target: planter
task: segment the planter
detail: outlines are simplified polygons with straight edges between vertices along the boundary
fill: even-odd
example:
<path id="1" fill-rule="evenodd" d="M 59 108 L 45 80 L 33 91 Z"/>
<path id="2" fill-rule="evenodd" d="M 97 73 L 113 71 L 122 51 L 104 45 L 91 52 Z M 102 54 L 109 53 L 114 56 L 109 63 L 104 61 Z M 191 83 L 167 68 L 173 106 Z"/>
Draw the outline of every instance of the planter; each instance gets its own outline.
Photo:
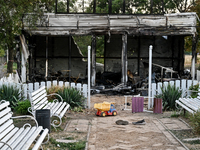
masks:
<path id="1" fill-rule="evenodd" d="M 162 99 L 160 98 L 154 98 L 154 104 L 153 113 L 162 113 Z"/>

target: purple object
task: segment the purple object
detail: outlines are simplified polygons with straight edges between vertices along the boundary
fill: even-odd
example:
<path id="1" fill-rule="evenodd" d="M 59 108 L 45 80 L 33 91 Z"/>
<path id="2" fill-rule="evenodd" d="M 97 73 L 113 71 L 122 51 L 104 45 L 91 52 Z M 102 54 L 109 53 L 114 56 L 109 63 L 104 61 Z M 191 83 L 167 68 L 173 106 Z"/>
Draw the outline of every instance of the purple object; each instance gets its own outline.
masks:
<path id="1" fill-rule="evenodd" d="M 145 97 L 132 97 L 132 113 L 139 112 L 143 112 L 144 98 Z"/>
<path id="2" fill-rule="evenodd" d="M 162 99 L 160 98 L 154 98 L 154 104 L 153 113 L 162 113 Z"/>

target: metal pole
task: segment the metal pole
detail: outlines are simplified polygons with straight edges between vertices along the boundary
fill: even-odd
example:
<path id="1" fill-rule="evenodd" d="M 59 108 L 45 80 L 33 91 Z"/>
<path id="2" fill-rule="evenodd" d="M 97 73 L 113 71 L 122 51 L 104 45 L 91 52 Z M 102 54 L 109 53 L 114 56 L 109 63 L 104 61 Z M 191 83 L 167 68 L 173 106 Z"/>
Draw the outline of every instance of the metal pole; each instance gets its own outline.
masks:
<path id="1" fill-rule="evenodd" d="M 149 75 L 148 90 L 148 108 L 149 110 L 152 106 L 152 103 L 150 99 L 152 98 L 150 98 L 151 96 L 151 80 L 152 76 L 151 78 L 152 72 L 152 51 L 153 47 L 151 44 L 149 47 Z"/>
<path id="2" fill-rule="evenodd" d="M 90 56 L 91 46 L 88 46 L 88 107 L 90 110 L 90 68 L 91 70 L 90 63 Z"/>

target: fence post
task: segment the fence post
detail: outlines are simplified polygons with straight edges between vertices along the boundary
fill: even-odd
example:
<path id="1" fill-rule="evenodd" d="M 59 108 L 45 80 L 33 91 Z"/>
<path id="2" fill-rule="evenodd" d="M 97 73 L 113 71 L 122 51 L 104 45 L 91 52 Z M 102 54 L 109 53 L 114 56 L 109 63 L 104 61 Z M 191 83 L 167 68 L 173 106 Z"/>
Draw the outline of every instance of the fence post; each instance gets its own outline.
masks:
<path id="1" fill-rule="evenodd" d="M 45 82 L 41 82 L 40 84 L 42 86 L 40 87 L 45 86 Z"/>
<path id="2" fill-rule="evenodd" d="M 51 88 L 51 81 L 47 81 L 47 89 Z"/>
<path id="3" fill-rule="evenodd" d="M 59 86 L 62 87 L 63 85 L 63 81 L 59 81 Z"/>
<path id="4" fill-rule="evenodd" d="M 54 80 L 53 82 L 53 86 L 57 86 L 58 84 L 57 85 L 57 80 Z"/>
<path id="5" fill-rule="evenodd" d="M 35 82 L 34 85 L 34 90 L 40 89 L 39 88 L 39 82 Z"/>

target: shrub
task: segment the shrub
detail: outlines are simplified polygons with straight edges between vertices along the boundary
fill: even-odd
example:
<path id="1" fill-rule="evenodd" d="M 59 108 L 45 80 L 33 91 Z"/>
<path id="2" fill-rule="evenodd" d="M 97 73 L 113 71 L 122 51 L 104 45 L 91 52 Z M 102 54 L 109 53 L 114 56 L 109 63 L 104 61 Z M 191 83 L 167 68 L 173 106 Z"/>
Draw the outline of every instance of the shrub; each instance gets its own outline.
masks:
<path id="1" fill-rule="evenodd" d="M 22 97 L 23 93 L 22 95 L 23 92 L 19 90 L 16 86 L 10 85 L 6 86 L 8 85 L 2 85 L 0 88 L 0 100 L 5 100 L 10 102 L 10 105 L 13 110 L 15 106 L 16 108 L 16 104 L 19 102 L 17 101 L 23 101 L 24 99 L 23 95 Z"/>
<path id="2" fill-rule="evenodd" d="M 71 109 L 72 108 L 77 107 L 81 106 L 79 107 L 83 107 L 84 105 L 85 98 L 80 91 L 79 91 L 74 88 L 70 88 L 64 87 L 60 89 L 59 89 L 57 93 L 63 98 L 63 101 L 68 102 L 66 103 L 70 104 Z"/>
<path id="3" fill-rule="evenodd" d="M 195 84 L 197 85 L 191 85 L 189 88 L 189 90 L 198 91 L 199 87 L 199 84 Z M 197 98 L 198 94 L 198 92 L 191 92 L 191 95 L 189 95 L 193 98 Z"/>
<path id="4" fill-rule="evenodd" d="M 182 93 L 181 92 L 178 87 L 176 88 L 175 86 L 171 86 L 169 83 L 167 87 L 163 87 L 161 88 L 162 94 L 157 95 L 156 98 L 162 98 L 162 103 L 164 111 L 165 110 L 174 110 L 176 109 L 175 104 L 175 100 L 179 99 L 180 98 Z"/>
<path id="5" fill-rule="evenodd" d="M 57 86 L 52 86 L 51 88 L 47 89 L 47 93 L 48 95 L 54 93 L 58 93 L 58 90 L 61 90 L 61 87 Z M 53 101 L 51 100 L 58 98 L 54 95 L 50 96 L 48 96 L 48 100 L 51 101 Z M 60 98 L 59 99 L 60 101 Z"/>
<path id="6" fill-rule="evenodd" d="M 189 118 L 191 122 L 190 123 L 194 130 L 194 132 L 198 133 L 199 135 L 200 131 L 200 111 L 195 112 L 197 113 L 192 114 L 191 113 Z"/>
<path id="7" fill-rule="evenodd" d="M 24 115 L 31 114 L 28 112 L 28 108 L 31 107 L 30 101 L 28 100 L 24 100 L 26 101 L 18 101 L 17 106 L 13 109 L 19 114 Z"/>

